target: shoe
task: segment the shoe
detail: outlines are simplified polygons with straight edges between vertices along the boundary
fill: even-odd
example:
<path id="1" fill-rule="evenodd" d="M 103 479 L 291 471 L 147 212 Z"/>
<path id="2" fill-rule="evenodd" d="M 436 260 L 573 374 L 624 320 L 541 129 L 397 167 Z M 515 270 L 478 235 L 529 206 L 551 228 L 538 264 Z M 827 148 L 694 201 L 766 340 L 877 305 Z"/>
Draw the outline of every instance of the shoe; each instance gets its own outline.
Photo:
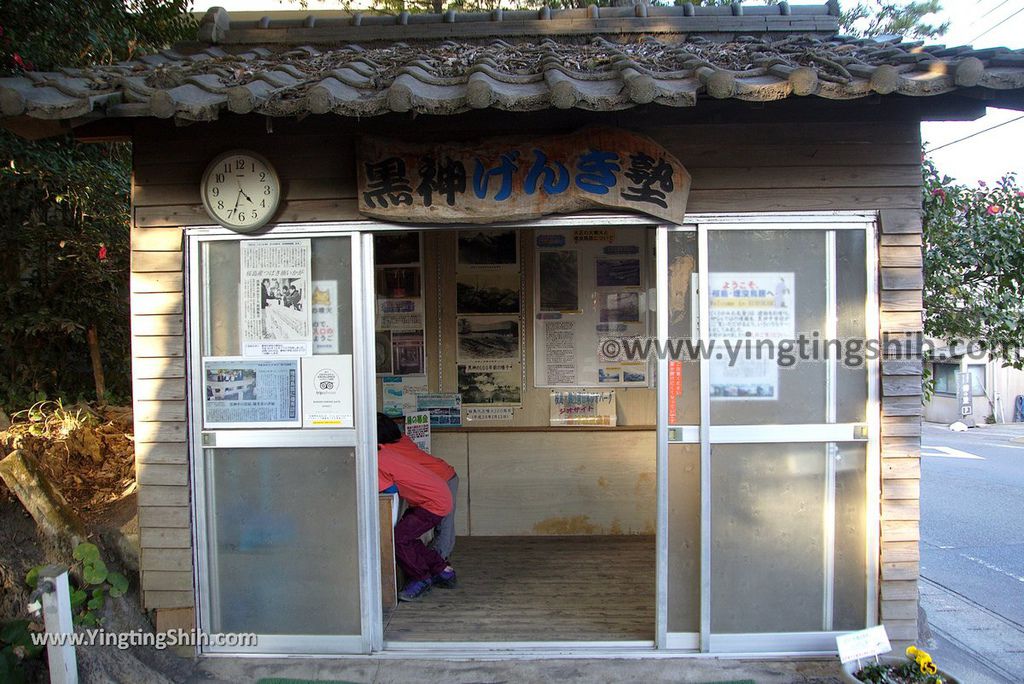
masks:
<path id="1" fill-rule="evenodd" d="M 415 601 L 421 599 L 424 595 L 430 591 L 432 583 L 431 578 L 421 580 L 408 582 L 405 586 L 398 594 L 399 601 Z"/>
<path id="2" fill-rule="evenodd" d="M 441 588 L 449 589 L 457 587 L 457 581 L 456 574 L 453 568 L 449 565 L 444 568 L 439 574 L 435 575 L 431 578 L 432 584 L 439 586 Z"/>

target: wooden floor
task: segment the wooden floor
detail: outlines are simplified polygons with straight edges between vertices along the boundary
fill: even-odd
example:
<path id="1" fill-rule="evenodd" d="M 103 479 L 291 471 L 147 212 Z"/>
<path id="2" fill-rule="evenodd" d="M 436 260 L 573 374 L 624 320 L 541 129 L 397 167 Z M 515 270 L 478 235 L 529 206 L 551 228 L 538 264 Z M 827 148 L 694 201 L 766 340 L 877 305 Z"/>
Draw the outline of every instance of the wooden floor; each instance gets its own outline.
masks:
<path id="1" fill-rule="evenodd" d="M 407 641 L 557 641 L 654 640 L 655 609 L 655 551 L 653 536 L 533 536 L 529 537 L 459 537 L 451 561 L 458 574 L 459 588 L 448 590 L 436 587 L 418 602 L 401 603 L 397 609 L 385 615 L 385 639 Z"/>

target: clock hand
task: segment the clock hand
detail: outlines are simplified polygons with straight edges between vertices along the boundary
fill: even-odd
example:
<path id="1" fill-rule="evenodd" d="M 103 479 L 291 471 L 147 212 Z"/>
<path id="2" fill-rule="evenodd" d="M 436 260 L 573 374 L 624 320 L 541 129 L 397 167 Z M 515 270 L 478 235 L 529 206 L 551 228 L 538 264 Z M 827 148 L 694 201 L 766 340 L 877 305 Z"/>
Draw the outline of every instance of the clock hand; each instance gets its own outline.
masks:
<path id="1" fill-rule="evenodd" d="M 246 199 L 250 204 L 253 204 L 253 200 L 245 193 L 243 187 L 242 189 L 241 185 L 239 181 L 239 191 Z"/>
<path id="2" fill-rule="evenodd" d="M 242 192 L 240 188 L 238 195 L 236 195 L 236 201 L 234 206 L 234 210 L 237 210 L 241 197 L 243 193 Z"/>

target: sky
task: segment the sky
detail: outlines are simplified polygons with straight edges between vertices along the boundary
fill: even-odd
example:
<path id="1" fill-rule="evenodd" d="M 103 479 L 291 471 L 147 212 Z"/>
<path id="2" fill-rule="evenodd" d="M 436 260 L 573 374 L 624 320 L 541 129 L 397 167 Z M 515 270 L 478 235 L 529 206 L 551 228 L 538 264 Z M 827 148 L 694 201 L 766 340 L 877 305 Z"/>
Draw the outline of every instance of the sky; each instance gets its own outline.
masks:
<path id="1" fill-rule="evenodd" d="M 922 138 L 931 157 L 941 172 L 962 183 L 974 184 L 978 181 L 993 182 L 1009 172 L 1016 172 L 1024 182 L 1024 112 L 989 109 L 987 116 L 972 122 L 927 122 L 922 125 Z M 942 0 L 943 13 L 930 18 L 932 24 L 950 20 L 950 30 L 946 35 L 934 41 L 950 45 L 972 45 L 976 48 L 1004 46 L 1013 49 L 1024 48 L 1024 0 Z M 302 8 L 297 0 L 196 0 L 195 10 L 204 11 L 211 6 L 222 6 L 230 12 L 243 10 L 260 11 Z M 336 0 L 308 0 L 309 9 L 339 9 L 341 4 Z M 853 0 L 841 0 L 841 6 L 852 4 Z M 793 0 L 799 5 L 810 0 Z"/>

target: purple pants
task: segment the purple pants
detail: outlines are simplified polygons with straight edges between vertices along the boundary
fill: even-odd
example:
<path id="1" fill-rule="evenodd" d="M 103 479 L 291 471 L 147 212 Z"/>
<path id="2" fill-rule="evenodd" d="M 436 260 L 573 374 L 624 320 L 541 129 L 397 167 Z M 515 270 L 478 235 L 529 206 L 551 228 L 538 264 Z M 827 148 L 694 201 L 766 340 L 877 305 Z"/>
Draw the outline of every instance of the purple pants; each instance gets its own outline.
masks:
<path id="1" fill-rule="evenodd" d="M 396 559 L 405 574 L 408 581 L 416 581 L 426 579 L 440 573 L 447 565 L 446 560 L 435 551 L 425 546 L 420 539 L 423 534 L 437 526 L 443 518 L 423 508 L 415 507 L 407 510 L 394 529 L 394 540 Z"/>

